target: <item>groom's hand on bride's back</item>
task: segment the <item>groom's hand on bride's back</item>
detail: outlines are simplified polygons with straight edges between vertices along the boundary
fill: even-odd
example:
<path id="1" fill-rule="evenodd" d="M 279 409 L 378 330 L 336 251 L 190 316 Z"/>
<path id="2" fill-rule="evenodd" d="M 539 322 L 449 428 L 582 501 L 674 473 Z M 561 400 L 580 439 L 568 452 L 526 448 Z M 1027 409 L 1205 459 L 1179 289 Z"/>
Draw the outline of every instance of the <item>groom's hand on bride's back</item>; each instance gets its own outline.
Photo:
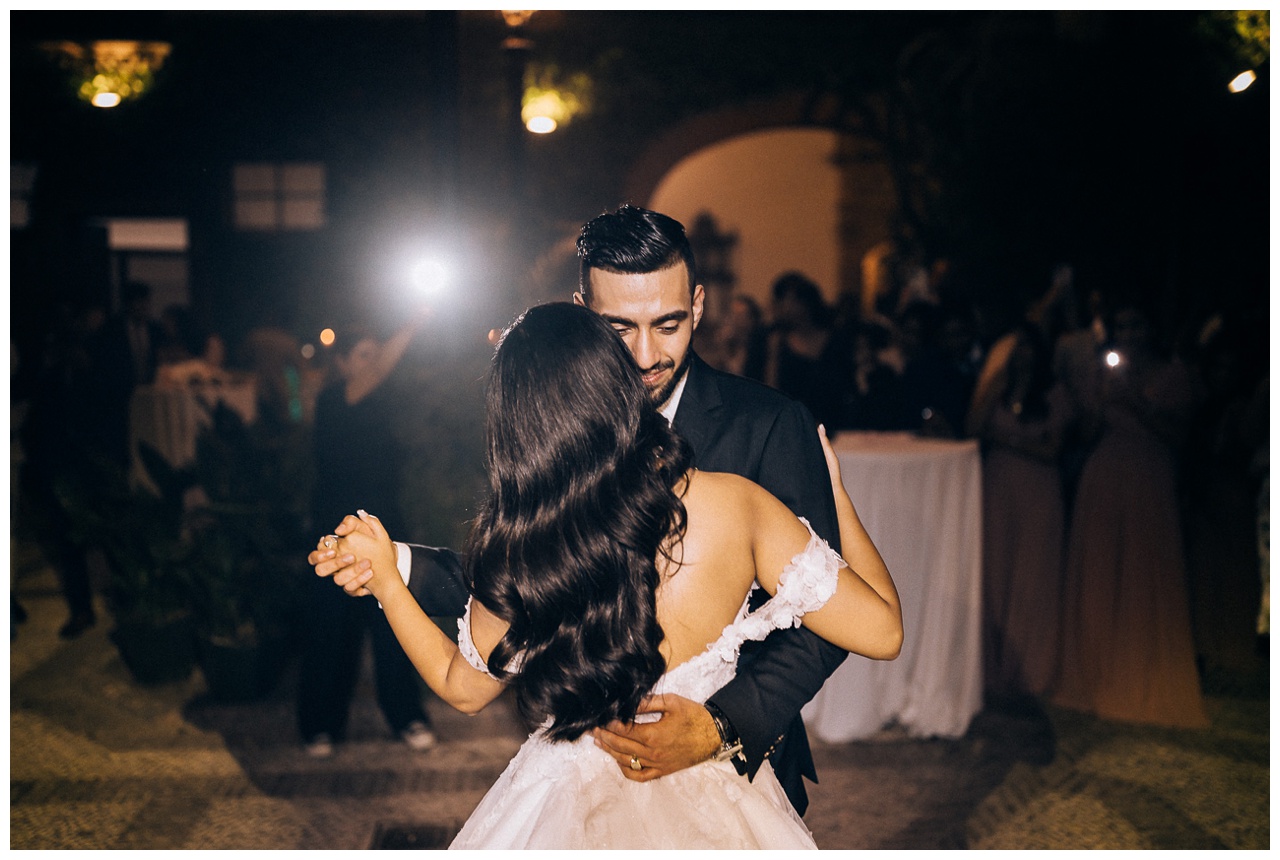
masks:
<path id="1" fill-rule="evenodd" d="M 339 555 L 336 549 L 325 545 L 326 536 L 319 540 L 316 548 L 308 556 L 308 562 L 314 569 L 316 575 L 323 577 L 332 577 L 335 584 L 341 587 L 351 596 L 365 596 L 371 593 L 364 586 L 373 577 L 369 560 L 361 559 L 357 560 L 355 556 L 348 553 Z M 338 537 L 343 537 L 358 531 L 372 537 L 372 529 L 355 515 L 347 515 L 332 534 Z"/>
<path id="2" fill-rule="evenodd" d="M 720 738 L 710 714 L 703 705 L 680 696 L 665 694 L 646 698 L 641 704 L 640 713 L 658 713 L 662 717 L 658 721 L 624 724 L 616 721 L 593 732 L 597 746 L 615 759 L 624 776 L 635 781 L 649 781 L 706 761 L 720 748 Z M 632 767 L 634 756 L 641 769 Z"/>

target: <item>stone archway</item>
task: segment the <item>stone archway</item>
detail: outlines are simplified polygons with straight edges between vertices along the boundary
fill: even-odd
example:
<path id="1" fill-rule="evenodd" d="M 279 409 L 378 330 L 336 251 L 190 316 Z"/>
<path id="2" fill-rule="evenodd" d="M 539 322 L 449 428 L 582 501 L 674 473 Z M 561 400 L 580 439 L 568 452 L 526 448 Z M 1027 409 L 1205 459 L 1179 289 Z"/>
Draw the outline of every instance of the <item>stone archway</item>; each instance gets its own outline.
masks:
<path id="1" fill-rule="evenodd" d="M 692 174 L 694 165 L 713 175 L 709 182 L 730 182 L 735 170 L 724 161 L 764 159 L 772 181 L 784 174 L 795 177 L 809 176 L 822 187 L 779 190 L 777 181 L 761 182 L 760 193 L 777 195 L 784 208 L 796 208 L 807 197 L 829 210 L 813 221 L 817 230 L 824 233 L 830 223 L 830 262 L 819 272 L 806 272 L 823 286 L 828 301 L 847 296 L 862 302 L 864 290 L 875 291 L 876 284 L 863 284 L 864 260 L 891 239 L 898 205 L 890 171 L 874 141 L 823 120 L 823 108 L 800 93 L 728 107 L 699 115 L 676 126 L 654 141 L 635 162 L 624 184 L 625 200 L 661 209 L 665 199 L 683 210 L 667 212 L 690 226 L 698 213 L 693 201 L 701 194 L 708 197 L 710 213 L 717 214 L 712 198 L 721 196 L 705 188 L 682 194 L 671 186 L 681 184 L 680 172 Z M 739 288 L 760 300 L 779 271 L 770 271 L 768 263 L 755 262 L 756 270 L 739 272 Z M 751 241 L 752 230 L 769 230 L 768 225 L 745 226 L 719 216 L 720 227 L 740 233 L 743 244 Z M 727 195 L 742 200 L 752 189 L 724 186 Z M 778 265 L 805 270 L 806 265 L 791 265 L 785 252 L 777 257 Z M 738 258 L 750 257 L 747 247 L 739 247 Z M 742 213 L 744 219 L 763 217 L 758 213 Z"/>

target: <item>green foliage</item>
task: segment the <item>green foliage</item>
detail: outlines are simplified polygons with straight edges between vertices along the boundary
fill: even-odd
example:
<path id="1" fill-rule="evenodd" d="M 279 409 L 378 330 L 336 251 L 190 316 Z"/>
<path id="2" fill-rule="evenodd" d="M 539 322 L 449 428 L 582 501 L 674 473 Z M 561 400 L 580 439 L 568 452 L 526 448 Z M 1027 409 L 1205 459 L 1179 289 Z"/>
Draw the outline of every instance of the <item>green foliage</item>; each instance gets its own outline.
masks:
<path id="1" fill-rule="evenodd" d="M 207 636 L 243 641 L 283 635 L 297 599 L 303 555 L 298 549 L 306 544 L 301 532 L 310 475 L 306 430 L 297 425 L 276 426 L 267 420 L 248 425 L 235 412 L 219 402 L 211 411 L 212 422 L 198 436 L 195 478 L 204 496 L 191 513 L 192 605 L 200 631 Z"/>
<path id="2" fill-rule="evenodd" d="M 1269 59 L 1269 10 L 1217 10 L 1205 13 L 1199 23 L 1199 31 L 1207 41 L 1229 54 L 1232 60 L 1240 66 L 1240 70 L 1259 67 Z"/>
<path id="3" fill-rule="evenodd" d="M 110 608 L 118 623 L 160 624 L 188 611 L 191 591 L 190 560 L 191 545 L 187 539 L 182 504 L 183 494 L 193 485 L 192 471 L 173 469 L 155 449 L 142 442 L 139 452 L 158 493 L 141 486 L 131 486 L 127 473 L 115 463 L 104 458 L 86 458 L 82 469 L 62 474 L 54 489 L 76 532 L 73 540 L 100 547 L 107 561 L 110 575 L 105 594 Z"/>

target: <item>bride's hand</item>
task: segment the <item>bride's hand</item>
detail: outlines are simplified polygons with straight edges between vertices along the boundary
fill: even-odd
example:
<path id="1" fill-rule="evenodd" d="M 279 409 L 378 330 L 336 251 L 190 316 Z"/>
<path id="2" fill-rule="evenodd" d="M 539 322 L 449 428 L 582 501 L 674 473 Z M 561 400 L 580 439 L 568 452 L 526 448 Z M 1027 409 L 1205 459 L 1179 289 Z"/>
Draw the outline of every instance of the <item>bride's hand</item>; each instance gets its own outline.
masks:
<path id="1" fill-rule="evenodd" d="M 823 425 L 819 425 L 818 430 L 821 444 L 826 460 L 833 489 L 837 496 L 844 491 L 838 458 L 834 452 Z"/>
<path id="2" fill-rule="evenodd" d="M 362 510 L 357 513 L 361 527 L 340 530 L 349 532 L 339 536 L 336 550 L 339 555 L 349 555 L 360 560 L 360 567 L 368 566 L 369 579 L 362 586 L 380 599 L 387 588 L 404 585 L 397 566 L 397 553 L 393 542 L 378 518 Z M 344 524 L 353 517 L 344 518 Z"/>
<path id="3" fill-rule="evenodd" d="M 315 549 L 307 557 L 308 564 L 312 566 L 316 575 L 322 577 L 331 577 L 334 583 L 353 597 L 367 596 L 371 593 L 365 586 L 371 575 L 369 571 L 370 565 L 367 559 L 359 559 L 351 554 L 338 554 L 338 538 L 360 531 L 372 537 L 371 528 L 355 515 L 347 515 L 332 533 L 319 539 Z"/>

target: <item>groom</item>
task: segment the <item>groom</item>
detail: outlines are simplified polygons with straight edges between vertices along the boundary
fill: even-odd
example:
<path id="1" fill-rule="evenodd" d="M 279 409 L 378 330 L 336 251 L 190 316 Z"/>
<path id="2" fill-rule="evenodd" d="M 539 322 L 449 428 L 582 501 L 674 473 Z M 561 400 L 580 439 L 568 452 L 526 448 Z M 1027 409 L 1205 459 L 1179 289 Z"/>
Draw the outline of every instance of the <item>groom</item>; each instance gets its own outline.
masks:
<path id="1" fill-rule="evenodd" d="M 839 531 L 828 474 L 813 418 L 804 406 L 763 385 L 710 368 L 691 350 L 691 339 L 703 313 L 704 289 L 697 281 L 693 255 L 682 224 L 666 216 L 628 205 L 590 220 L 582 229 L 577 243 L 581 274 L 574 300 L 598 313 L 614 327 L 635 358 L 655 405 L 691 445 L 697 468 L 739 474 L 767 488 L 839 551 Z M 703 704 L 670 694 L 650 698 L 641 711 L 662 712 L 658 722 L 611 725 L 595 732 L 597 744 L 616 759 L 625 777 L 639 781 L 654 779 L 713 758 L 731 760 L 739 771 L 752 779 L 767 756 L 794 807 L 802 815 L 809 804 L 802 777 L 818 781 L 800 712 L 847 655 L 802 627 L 774 632 L 763 642 L 744 645 L 736 678 Z M 461 616 L 467 596 L 460 557 L 451 550 L 397 544 L 402 575 L 428 616 Z M 350 593 L 358 592 L 366 578 L 351 556 L 332 558 L 333 552 L 317 550 L 308 558 L 320 576 L 331 576 Z"/>

